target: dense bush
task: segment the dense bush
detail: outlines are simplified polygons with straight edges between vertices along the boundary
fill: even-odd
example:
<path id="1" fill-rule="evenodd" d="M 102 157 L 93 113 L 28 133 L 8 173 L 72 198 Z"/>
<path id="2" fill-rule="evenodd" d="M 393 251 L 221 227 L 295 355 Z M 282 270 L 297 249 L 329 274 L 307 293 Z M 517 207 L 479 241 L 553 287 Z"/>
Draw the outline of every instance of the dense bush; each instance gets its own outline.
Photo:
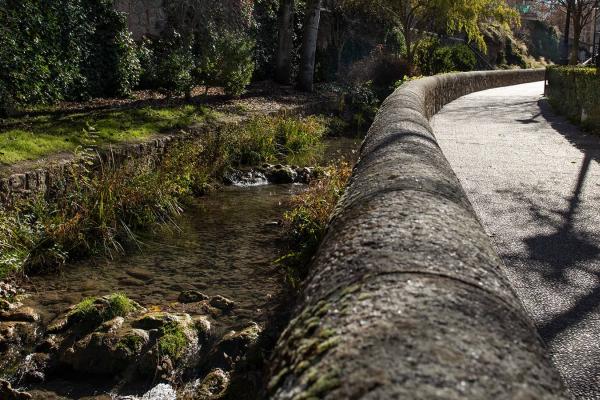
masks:
<path id="1" fill-rule="evenodd" d="M 477 62 L 476 57 L 472 50 L 467 45 L 463 44 L 448 46 L 441 45 L 440 41 L 433 39 L 428 39 L 422 41 L 418 49 L 417 56 L 417 65 L 422 75 L 434 75 L 440 73 L 444 73 L 456 71 L 470 71 L 474 69 Z"/>
<path id="2" fill-rule="evenodd" d="M 183 37 L 178 31 L 170 30 L 154 43 L 150 51 L 150 59 L 146 67 L 150 69 L 143 73 L 144 79 L 148 82 L 150 87 L 161 89 L 169 93 L 180 94 L 185 94 L 189 92 L 194 85 L 193 69 L 195 60 L 192 51 L 192 39 Z"/>
<path id="3" fill-rule="evenodd" d="M 78 45 L 88 45 L 82 67 L 82 72 L 87 81 L 87 94 L 92 97 L 107 96 L 112 97 L 116 96 L 121 97 L 130 95 L 131 91 L 138 83 L 141 70 L 135 44 L 128 29 L 125 16 L 113 10 L 113 2 L 109 0 L 82 0 L 85 8 L 85 17 L 93 28 L 86 35 L 85 42 Z"/>
<path id="4" fill-rule="evenodd" d="M 553 66 L 548 68 L 548 86 L 547 95 L 554 108 L 571 119 L 596 132 L 600 132 L 600 94 L 600 74 L 595 68 L 563 67 Z"/>
<path id="5" fill-rule="evenodd" d="M 86 30 L 81 8 L 71 6 L 70 2 L 59 1 L 55 2 L 8 0 L 0 3 L 0 112 L 9 110 L 20 105 L 41 102 L 49 102 L 60 98 L 83 80 L 78 67 L 84 53 L 70 43 L 77 42 Z M 74 28 L 71 40 L 66 34 L 65 29 Z M 65 21 L 66 13 L 72 17 Z"/>
<path id="6" fill-rule="evenodd" d="M 242 33 L 224 32 L 214 39 L 213 54 L 211 54 L 211 71 L 208 75 L 208 82 L 224 88 L 226 94 L 236 96 L 242 94 L 252 78 L 255 66 L 254 61 L 254 41 Z"/>
<path id="7" fill-rule="evenodd" d="M 183 34 L 172 28 L 168 28 L 160 38 L 153 40 L 145 39 L 139 43 L 137 53 L 142 67 L 141 86 L 145 88 L 156 88 L 172 94 L 189 94 L 193 87 L 199 85 L 207 87 L 223 87 L 226 94 L 234 96 L 242 94 L 252 78 L 255 64 L 254 59 L 254 42 L 249 36 L 242 32 L 233 32 L 225 31 L 202 38 L 193 33 Z"/>
<path id="8" fill-rule="evenodd" d="M 126 95 L 137 82 L 138 66 L 131 40 L 123 16 L 114 10 L 110 0 L 58 0 L 54 1 L 30 0 L 4 0 L 0 5 L 0 112 L 6 112 L 21 105 L 52 102 L 58 100 L 85 97 L 91 95 Z"/>

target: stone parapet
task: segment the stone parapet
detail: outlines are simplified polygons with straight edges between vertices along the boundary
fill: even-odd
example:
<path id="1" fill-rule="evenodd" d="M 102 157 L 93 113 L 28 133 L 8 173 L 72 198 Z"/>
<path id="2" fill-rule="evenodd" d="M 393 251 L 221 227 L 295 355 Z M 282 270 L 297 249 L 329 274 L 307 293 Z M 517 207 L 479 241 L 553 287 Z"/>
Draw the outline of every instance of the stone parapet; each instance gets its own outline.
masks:
<path id="1" fill-rule="evenodd" d="M 429 119 L 447 103 L 475 91 L 545 79 L 543 70 L 518 70 L 448 74 L 430 77 L 404 84 L 384 102 L 364 142 L 348 188 L 337 206 L 326 236 L 313 260 L 296 315 L 280 338 L 276 347 L 268 391 L 273 400 L 319 399 L 567 399 L 561 379 L 550 363 L 540 338 L 503 272 L 503 266 L 450 165 L 436 142 Z"/>

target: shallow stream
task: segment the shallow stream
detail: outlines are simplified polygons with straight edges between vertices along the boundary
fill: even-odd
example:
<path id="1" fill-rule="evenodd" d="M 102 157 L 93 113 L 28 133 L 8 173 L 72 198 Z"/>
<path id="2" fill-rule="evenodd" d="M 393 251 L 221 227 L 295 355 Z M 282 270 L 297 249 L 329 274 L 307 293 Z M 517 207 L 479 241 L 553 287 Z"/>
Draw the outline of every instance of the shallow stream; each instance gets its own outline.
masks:
<path id="1" fill-rule="evenodd" d="M 186 312 L 192 316 L 207 314 L 197 303 L 182 304 L 177 301 L 181 291 L 197 290 L 209 296 L 221 295 L 236 302 L 233 311 L 214 320 L 215 329 L 224 331 L 252 321 L 264 326 L 274 317 L 288 291 L 282 271 L 274 262 L 282 253 L 284 247 L 281 220 L 291 196 L 305 190 L 305 185 L 269 185 L 246 187 L 230 186 L 208 196 L 195 200 L 176 221 L 177 229 L 164 227 L 140 239 L 140 250 L 109 260 L 95 259 L 66 266 L 60 274 L 30 277 L 28 288 L 31 295 L 24 303 L 40 313 L 45 324 L 71 306 L 88 297 L 121 292 L 151 311 Z M 84 380 L 66 380 L 62 379 L 49 380 L 43 387 L 26 387 L 36 399 L 72 399 L 79 398 L 110 399 L 131 398 L 109 393 L 115 388 L 105 386 L 96 378 L 88 383 Z M 348 156 L 359 146 L 359 141 L 347 139 L 328 140 L 322 163 L 326 164 L 341 156 Z"/>

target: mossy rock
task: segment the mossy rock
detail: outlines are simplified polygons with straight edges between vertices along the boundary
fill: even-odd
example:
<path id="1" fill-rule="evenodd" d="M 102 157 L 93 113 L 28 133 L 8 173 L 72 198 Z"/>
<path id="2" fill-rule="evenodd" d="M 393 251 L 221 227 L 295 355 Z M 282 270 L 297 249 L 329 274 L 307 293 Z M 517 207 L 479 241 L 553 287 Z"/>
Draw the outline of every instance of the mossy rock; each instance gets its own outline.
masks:
<path id="1" fill-rule="evenodd" d="M 224 397 L 230 384 L 230 378 L 229 374 L 220 369 L 214 369 L 203 379 L 199 386 L 199 387 L 194 396 L 194 400 L 216 400 Z"/>
<path id="2" fill-rule="evenodd" d="M 125 317 L 134 312 L 144 310 L 141 306 L 121 293 L 116 293 L 107 296 L 99 297 L 93 297 L 85 299 L 73 307 L 67 314 L 67 327 L 77 325 L 85 329 L 95 328 L 105 322 L 112 320 L 117 317 Z"/>
<path id="3" fill-rule="evenodd" d="M 246 356 L 249 352 L 257 343 L 262 332 L 262 328 L 257 323 L 252 323 L 239 331 L 232 330 L 224 335 L 212 351 L 208 363 L 213 367 L 217 367 L 226 369 L 230 369 L 241 359 Z"/>
<path id="4" fill-rule="evenodd" d="M 187 347 L 189 341 L 186 335 L 185 328 L 180 324 L 176 322 L 170 322 L 163 326 L 160 330 L 161 337 L 158 341 L 159 354 L 162 356 L 167 356 L 174 361 L 180 359 Z"/>
<path id="5" fill-rule="evenodd" d="M 136 377 L 154 378 L 159 370 L 166 378 L 184 363 L 198 345 L 198 329 L 194 320 L 187 314 L 151 313 L 140 314 L 146 311 L 134 302 L 120 295 L 113 295 L 99 298 L 87 299 L 72 308 L 67 314 L 69 325 L 65 329 L 64 324 L 58 324 L 60 333 L 53 335 L 59 338 L 59 343 L 52 352 L 57 356 L 60 365 L 66 366 L 78 373 L 93 375 L 121 375 L 132 379 Z M 109 316 L 115 316 L 109 320 L 103 320 Z"/>

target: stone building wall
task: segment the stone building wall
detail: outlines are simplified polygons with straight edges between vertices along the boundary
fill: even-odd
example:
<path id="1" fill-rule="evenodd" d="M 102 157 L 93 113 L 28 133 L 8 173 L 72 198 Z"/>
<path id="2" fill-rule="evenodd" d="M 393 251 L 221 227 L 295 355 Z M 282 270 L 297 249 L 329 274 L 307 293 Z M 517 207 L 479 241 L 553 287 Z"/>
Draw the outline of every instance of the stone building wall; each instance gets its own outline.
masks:
<path id="1" fill-rule="evenodd" d="M 154 36 L 159 35 L 166 21 L 166 14 L 163 5 L 163 0 L 115 0 L 114 6 L 116 10 L 126 13 L 128 17 L 128 22 L 129 28 L 135 40 L 138 40 L 145 35 Z"/>

